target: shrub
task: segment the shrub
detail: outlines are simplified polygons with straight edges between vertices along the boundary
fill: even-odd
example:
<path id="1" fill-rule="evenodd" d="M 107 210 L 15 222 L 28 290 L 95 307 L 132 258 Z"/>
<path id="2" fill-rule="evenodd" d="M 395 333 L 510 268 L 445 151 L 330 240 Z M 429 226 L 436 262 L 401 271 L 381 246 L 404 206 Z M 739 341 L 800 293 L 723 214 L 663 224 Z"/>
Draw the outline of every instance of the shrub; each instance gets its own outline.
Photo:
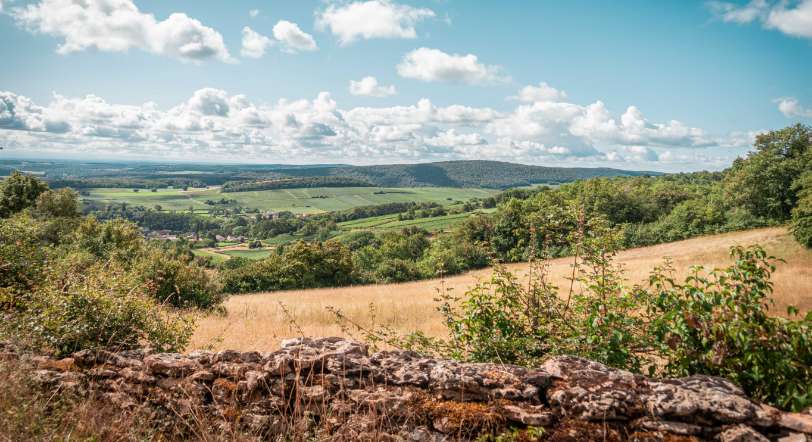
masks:
<path id="1" fill-rule="evenodd" d="M 50 275 L 45 283 L 31 294 L 24 310 L 18 313 L 12 323 L 7 324 L 17 336 L 38 348 L 50 349 L 58 354 L 67 354 L 82 349 L 97 349 L 101 348 L 128 349 L 147 344 L 161 351 L 176 351 L 182 349 L 188 341 L 193 330 L 192 320 L 164 308 L 150 297 L 147 289 L 136 276 L 114 263 L 95 263 L 88 265 L 92 258 L 76 255 L 66 257 Z"/>
<path id="2" fill-rule="evenodd" d="M 224 298 L 219 288 L 205 269 L 188 261 L 182 257 L 174 256 L 166 251 L 152 247 L 134 266 L 138 271 L 140 280 L 148 288 L 150 296 L 160 303 L 185 308 L 195 308 L 209 309 L 220 305 Z"/>
<path id="3" fill-rule="evenodd" d="M 797 241 L 806 247 L 812 248 L 812 172 L 807 172 L 799 181 L 796 185 L 799 187 L 799 201 L 797 207 L 793 210 L 791 230 Z"/>
<path id="4" fill-rule="evenodd" d="M 327 241 L 323 243 L 310 243 L 299 241 L 289 246 L 281 254 L 275 254 L 240 267 L 224 270 L 221 275 L 223 290 L 229 293 L 239 293 L 243 292 L 346 285 L 352 281 L 353 264 L 349 250 L 343 245 L 335 241 Z"/>
<path id="5" fill-rule="evenodd" d="M 6 218 L 25 209 L 33 206 L 40 195 L 48 190 L 48 185 L 34 177 L 14 171 L 9 177 L 0 182 L 0 218 Z"/>
<path id="6" fill-rule="evenodd" d="M 770 256 L 760 247 L 743 248 L 737 246 L 730 250 L 735 263 L 724 270 L 714 270 L 706 273 L 696 267 L 682 285 L 674 281 L 670 264 L 656 269 L 649 278 L 652 289 L 648 312 L 653 318 L 650 325 L 652 337 L 660 356 L 667 362 L 665 372 L 680 376 L 700 373 L 725 377 L 741 385 L 751 397 L 785 408 L 801 409 L 812 403 L 812 313 L 796 320 L 770 316 L 772 285 L 770 277 L 775 268 L 775 258 Z M 791 307 L 787 310 L 790 316 L 797 316 L 798 310 Z"/>

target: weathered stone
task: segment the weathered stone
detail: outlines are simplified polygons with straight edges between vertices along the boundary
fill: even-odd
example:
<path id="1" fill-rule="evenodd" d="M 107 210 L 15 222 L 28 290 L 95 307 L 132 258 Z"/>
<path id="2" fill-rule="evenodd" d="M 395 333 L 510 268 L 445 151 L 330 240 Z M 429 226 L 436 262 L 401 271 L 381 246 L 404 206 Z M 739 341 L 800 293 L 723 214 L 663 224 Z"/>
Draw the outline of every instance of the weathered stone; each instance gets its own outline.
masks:
<path id="1" fill-rule="evenodd" d="M 163 354 L 153 354 L 145 357 L 144 361 L 147 371 L 153 374 L 162 375 L 170 377 L 183 377 L 201 369 L 201 365 L 193 359 L 185 357 L 179 354 L 171 353 L 165 353 Z"/>
<path id="2" fill-rule="evenodd" d="M 785 436 L 778 439 L 777 442 L 807 442 L 808 440 L 807 436 L 801 433 L 792 433 L 786 436 Z"/>
<path id="3" fill-rule="evenodd" d="M 725 430 L 719 434 L 718 438 L 720 442 L 769 442 L 769 440 L 749 426 L 740 424 Z"/>
<path id="4" fill-rule="evenodd" d="M 812 434 L 812 415 L 804 413 L 782 413 L 778 422 L 780 426 L 787 429 L 809 434 Z"/>
<path id="5" fill-rule="evenodd" d="M 543 406 L 526 405 L 522 407 L 517 405 L 510 404 L 502 406 L 503 414 L 508 420 L 526 425 L 539 427 L 549 425 L 555 420 L 555 416 L 552 412 L 545 410 Z"/>
<path id="6" fill-rule="evenodd" d="M 577 440 L 692 441 L 714 439 L 721 441 L 772 440 L 803 442 L 812 432 L 812 413 L 787 413 L 750 400 L 739 387 L 724 379 L 697 375 L 678 379 L 656 379 L 611 368 L 589 360 L 566 356 L 553 357 L 535 369 L 499 364 L 475 364 L 429 358 L 410 351 L 385 351 L 370 355 L 367 346 L 340 338 L 298 338 L 284 341 L 282 348 L 270 353 L 223 351 L 217 353 L 197 351 L 185 355 L 136 350 L 122 352 L 80 351 L 63 360 L 21 354 L 14 348 L 0 344 L 0 349 L 32 367 L 32 377 L 42 388 L 96 394 L 120 410 L 149 406 L 173 413 L 188 413 L 211 420 L 210 426 L 228 432 L 240 427 L 256 434 L 314 434 L 316 439 L 432 441 L 470 439 L 515 428 L 544 427 L 548 440 Z"/>

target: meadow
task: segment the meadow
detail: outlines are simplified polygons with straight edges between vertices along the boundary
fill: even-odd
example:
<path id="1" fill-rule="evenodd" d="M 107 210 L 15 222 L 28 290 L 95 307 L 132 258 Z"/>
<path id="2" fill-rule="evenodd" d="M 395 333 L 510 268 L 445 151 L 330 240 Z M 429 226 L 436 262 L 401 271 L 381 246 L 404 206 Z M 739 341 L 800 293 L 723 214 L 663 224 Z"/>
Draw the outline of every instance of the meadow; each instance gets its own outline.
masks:
<path id="1" fill-rule="evenodd" d="M 176 189 L 139 190 L 114 188 L 98 188 L 90 189 L 81 197 L 85 200 L 106 203 L 125 203 L 132 206 L 140 206 L 152 208 L 159 204 L 162 210 L 187 211 L 191 208 L 197 213 L 205 213 L 213 207 L 228 207 L 239 206 L 246 209 L 258 209 L 262 211 L 289 211 L 294 213 L 309 214 L 322 213 L 394 202 L 431 202 L 444 204 L 476 198 L 482 198 L 494 195 L 498 191 L 489 189 L 437 187 L 391 188 L 373 187 L 331 187 L 288 189 L 224 193 L 217 186 L 212 188 Z M 211 206 L 204 204 L 206 200 L 219 200 L 223 198 L 237 202 L 223 206 Z"/>
<path id="2" fill-rule="evenodd" d="M 444 336 L 444 328 L 434 300 L 439 290 L 450 289 L 460 296 L 479 281 L 489 277 L 491 269 L 484 269 L 446 278 L 403 283 L 275 292 L 232 296 L 225 303 L 226 314 L 201 316 L 189 349 L 209 348 L 268 351 L 277 348 L 281 339 L 298 336 L 347 336 L 327 307 L 337 308 L 354 321 L 367 327 L 385 324 L 403 333 L 418 330 L 432 336 Z M 703 237 L 623 251 L 618 254 L 617 261 L 624 266 L 627 285 L 644 284 L 652 267 L 662 263 L 664 257 L 670 257 L 680 277 L 685 276 L 690 265 L 699 264 L 712 268 L 730 264 L 728 249 L 734 245 L 760 244 L 770 253 L 787 261 L 779 264 L 773 278 L 776 303 L 772 311 L 782 315 L 790 304 L 796 306 L 804 313 L 812 308 L 812 250 L 805 249 L 794 240 L 785 228 L 765 228 Z M 549 262 L 552 281 L 559 287 L 568 287 L 571 258 L 560 258 Z M 521 277 L 525 276 L 529 266 L 525 263 L 507 265 L 509 269 Z"/>

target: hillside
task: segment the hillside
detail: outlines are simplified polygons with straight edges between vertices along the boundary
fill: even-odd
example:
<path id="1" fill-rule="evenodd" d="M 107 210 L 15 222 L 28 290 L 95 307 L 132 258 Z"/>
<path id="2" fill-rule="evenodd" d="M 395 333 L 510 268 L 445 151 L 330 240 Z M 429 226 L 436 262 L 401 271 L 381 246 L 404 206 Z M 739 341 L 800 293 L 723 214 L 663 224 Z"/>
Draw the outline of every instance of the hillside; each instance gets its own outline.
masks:
<path id="1" fill-rule="evenodd" d="M 661 175 L 657 172 L 634 171 L 606 168 L 552 167 L 527 165 L 507 162 L 474 160 L 407 164 L 392 164 L 361 166 L 336 164 L 292 165 L 266 164 L 221 164 L 122 162 L 101 162 L 14 160 L 0 160 L 0 176 L 7 175 L 14 170 L 22 170 L 46 179 L 52 188 L 71 187 L 76 189 L 91 188 L 147 188 L 219 186 L 229 182 L 249 182 L 297 178 L 336 177 L 351 178 L 384 187 L 476 187 L 500 189 L 538 184 L 554 184 L 595 177 L 620 176 Z"/>
<path id="2" fill-rule="evenodd" d="M 505 162 L 493 161 L 470 160 L 427 163 L 363 166 L 335 166 L 288 169 L 277 169 L 272 173 L 282 176 L 311 176 L 344 176 L 364 180 L 379 186 L 398 187 L 419 187 L 423 186 L 505 188 L 541 184 L 554 184 L 595 177 L 618 176 L 661 175 L 655 172 L 628 171 L 609 168 L 579 168 L 535 166 Z"/>
<path id="3" fill-rule="evenodd" d="M 191 349 L 213 346 L 217 349 L 264 350 L 278 347 L 280 339 L 299 336 L 299 326 L 306 336 L 347 336 L 325 307 L 337 307 L 350 318 L 366 326 L 386 324 L 401 332 L 420 330 L 432 336 L 442 335 L 444 328 L 434 302 L 438 289 L 448 288 L 461 295 L 478 281 L 491 275 L 489 268 L 447 278 L 401 283 L 304 290 L 295 290 L 232 296 L 225 304 L 228 314 L 224 316 L 215 315 L 202 318 L 190 344 Z M 774 275 L 776 305 L 772 312 L 786 312 L 786 305 L 795 305 L 803 311 L 812 310 L 812 298 L 803 294 L 812 293 L 812 251 L 804 248 L 794 241 L 785 228 L 767 228 L 715 235 L 623 251 L 618 254 L 618 262 L 623 264 L 629 285 L 644 283 L 653 267 L 661 263 L 665 256 L 671 257 L 676 268 L 683 277 L 689 265 L 699 264 L 711 267 L 730 264 L 728 252 L 729 246 L 760 244 L 770 253 L 788 262 L 779 265 Z M 550 261 L 551 281 L 559 287 L 568 287 L 571 259 L 561 258 Z M 521 275 L 527 268 L 527 263 L 509 264 L 509 269 Z"/>

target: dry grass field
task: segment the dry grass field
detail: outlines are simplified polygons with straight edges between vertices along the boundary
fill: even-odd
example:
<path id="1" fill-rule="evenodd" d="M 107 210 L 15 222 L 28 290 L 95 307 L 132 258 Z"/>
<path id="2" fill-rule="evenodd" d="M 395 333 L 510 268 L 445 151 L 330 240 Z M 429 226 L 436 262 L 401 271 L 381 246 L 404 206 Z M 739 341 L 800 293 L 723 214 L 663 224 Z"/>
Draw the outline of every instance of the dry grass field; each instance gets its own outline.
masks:
<path id="1" fill-rule="evenodd" d="M 462 294 L 478 281 L 491 275 L 489 268 L 441 280 L 429 280 L 397 284 L 361 286 L 338 288 L 302 290 L 232 296 L 226 303 L 227 315 L 213 315 L 201 318 L 190 348 L 232 349 L 268 351 L 277 348 L 281 339 L 300 335 L 313 336 L 344 335 L 327 307 L 339 308 L 347 317 L 364 325 L 385 324 L 404 332 L 419 330 L 434 336 L 444 335 L 444 331 L 433 302 L 438 289 L 444 286 Z M 730 263 L 728 252 L 729 246 L 760 244 L 770 253 L 787 261 L 780 264 L 773 278 L 775 284 L 776 314 L 785 313 L 787 305 L 796 305 L 803 312 L 812 309 L 812 251 L 806 250 L 793 240 L 785 228 L 768 228 L 703 237 L 620 252 L 617 261 L 623 265 L 629 286 L 645 282 L 652 267 L 662 262 L 663 257 L 671 257 L 676 268 L 683 276 L 691 264 L 720 267 Z M 568 287 L 567 275 L 571 272 L 571 258 L 551 260 L 550 271 L 558 287 Z M 525 274 L 528 264 L 511 264 L 509 269 L 518 274 Z M 374 315 L 369 307 L 374 305 Z"/>

